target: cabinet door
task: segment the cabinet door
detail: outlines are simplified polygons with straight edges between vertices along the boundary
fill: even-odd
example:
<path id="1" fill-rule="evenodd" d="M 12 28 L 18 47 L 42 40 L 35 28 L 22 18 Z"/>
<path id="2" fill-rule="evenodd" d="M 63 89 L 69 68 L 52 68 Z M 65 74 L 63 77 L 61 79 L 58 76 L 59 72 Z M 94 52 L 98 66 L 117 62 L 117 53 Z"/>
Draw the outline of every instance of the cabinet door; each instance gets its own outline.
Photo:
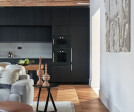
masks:
<path id="1" fill-rule="evenodd" d="M 38 8 L 34 8 L 34 25 L 51 25 L 52 23 L 52 9 L 51 8 L 47 8 L 42 7 Z"/>
<path id="2" fill-rule="evenodd" d="M 17 41 L 17 28 L 15 27 L 0 27 L 0 42 L 12 42 Z"/>
<path id="3" fill-rule="evenodd" d="M 35 40 L 41 42 L 52 42 L 52 34 L 51 36 L 52 32 L 51 27 L 36 27 L 35 30 Z"/>
<path id="4" fill-rule="evenodd" d="M 70 82 L 71 80 L 71 78 L 70 73 L 71 75 L 70 71 L 70 67 L 66 66 L 53 66 L 52 69 L 52 78 L 51 76 L 52 80 L 52 81 L 57 82 Z"/>
<path id="5" fill-rule="evenodd" d="M 12 7 L 8 8 L 0 8 L 0 25 L 15 25 L 15 8 L 10 8 Z"/>
<path id="6" fill-rule="evenodd" d="M 52 34 L 55 35 L 70 35 L 71 33 L 71 26 L 53 26 L 52 29 Z"/>
<path id="7" fill-rule="evenodd" d="M 23 42 L 32 42 L 36 41 L 35 38 L 35 32 L 33 27 L 18 27 L 18 41 Z"/>
<path id="8" fill-rule="evenodd" d="M 73 82 L 80 83 L 78 82 L 83 83 L 88 83 L 89 79 L 89 64 L 85 64 L 73 63 L 72 65 L 71 78 L 72 82 Z"/>
<path id="9" fill-rule="evenodd" d="M 52 24 L 55 25 L 70 25 L 71 23 L 71 9 L 69 8 L 64 8 L 56 7 L 52 9 Z"/>
<path id="10" fill-rule="evenodd" d="M 72 41 L 71 39 L 72 53 L 72 70 L 71 75 L 72 81 L 77 82 L 75 81 L 80 82 L 87 82 L 87 80 L 89 77 L 89 71 L 88 73 L 89 67 L 88 68 L 89 62 L 89 28 L 86 26 L 72 26 L 71 29 L 72 38 L 71 36 Z"/>
<path id="11" fill-rule="evenodd" d="M 71 8 L 71 25 L 89 25 L 89 8 Z"/>
<path id="12" fill-rule="evenodd" d="M 16 9 L 16 25 L 33 25 L 33 8 L 29 7 L 25 7 L 21 8 L 23 7 L 19 7 L 17 8 Z"/>

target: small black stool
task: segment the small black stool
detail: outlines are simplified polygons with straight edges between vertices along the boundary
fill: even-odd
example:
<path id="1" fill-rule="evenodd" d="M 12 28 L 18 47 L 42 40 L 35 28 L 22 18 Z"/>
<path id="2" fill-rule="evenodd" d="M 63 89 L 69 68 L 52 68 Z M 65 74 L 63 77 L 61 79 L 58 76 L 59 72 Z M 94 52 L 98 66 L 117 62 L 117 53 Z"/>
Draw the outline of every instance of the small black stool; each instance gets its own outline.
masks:
<path id="1" fill-rule="evenodd" d="M 50 86 L 47 87 L 43 86 L 33 85 L 34 87 L 39 88 L 39 91 L 37 104 L 36 111 L 38 112 L 42 112 L 39 110 L 38 111 L 39 102 L 41 90 L 42 88 L 46 88 L 48 93 L 46 103 L 44 110 L 45 111 L 41 111 L 43 112 L 47 112 L 48 104 L 49 100 L 49 96 L 51 100 L 55 111 L 52 112 L 57 112 L 57 107 L 56 109 L 55 103 L 52 96 L 51 92 L 51 88 L 56 87 L 60 86 L 59 85 L 55 83 L 50 83 Z"/>

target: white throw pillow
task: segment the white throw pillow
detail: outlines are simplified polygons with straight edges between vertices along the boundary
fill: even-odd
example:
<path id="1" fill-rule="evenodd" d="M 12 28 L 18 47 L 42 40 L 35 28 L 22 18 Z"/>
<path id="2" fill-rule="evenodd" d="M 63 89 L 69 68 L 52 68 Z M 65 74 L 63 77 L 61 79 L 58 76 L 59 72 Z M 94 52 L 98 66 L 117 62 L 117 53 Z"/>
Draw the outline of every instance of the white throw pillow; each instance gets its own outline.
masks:
<path id="1" fill-rule="evenodd" d="M 19 78 L 19 75 L 20 69 L 16 69 L 10 70 L 4 69 L 6 70 L 2 70 L 0 73 L 0 78 L 1 76 L 0 80 L 0 84 L 12 84 L 16 82 Z"/>
<path id="2" fill-rule="evenodd" d="M 0 71 L 6 69 L 4 68 L 0 66 Z"/>
<path id="3" fill-rule="evenodd" d="M 16 69 L 20 69 L 19 75 L 26 75 L 26 71 L 24 67 L 20 65 L 8 65 L 7 64 L 6 69 L 11 70 Z"/>

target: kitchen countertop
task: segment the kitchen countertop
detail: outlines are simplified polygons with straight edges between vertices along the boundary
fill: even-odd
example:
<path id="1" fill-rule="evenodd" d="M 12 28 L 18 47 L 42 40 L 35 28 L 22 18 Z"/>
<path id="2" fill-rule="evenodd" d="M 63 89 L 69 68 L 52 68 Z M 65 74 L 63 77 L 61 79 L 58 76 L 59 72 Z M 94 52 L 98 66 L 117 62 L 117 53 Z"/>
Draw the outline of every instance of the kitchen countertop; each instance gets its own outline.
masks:
<path id="1" fill-rule="evenodd" d="M 17 57 L 13 58 L 9 58 L 5 57 L 6 58 L 1 57 L 3 58 L 0 57 L 0 59 L 27 59 L 25 58 L 15 58 Z M 38 58 L 27 58 L 30 59 L 40 59 Z M 53 59 L 51 58 L 41 58 L 44 59 Z"/>

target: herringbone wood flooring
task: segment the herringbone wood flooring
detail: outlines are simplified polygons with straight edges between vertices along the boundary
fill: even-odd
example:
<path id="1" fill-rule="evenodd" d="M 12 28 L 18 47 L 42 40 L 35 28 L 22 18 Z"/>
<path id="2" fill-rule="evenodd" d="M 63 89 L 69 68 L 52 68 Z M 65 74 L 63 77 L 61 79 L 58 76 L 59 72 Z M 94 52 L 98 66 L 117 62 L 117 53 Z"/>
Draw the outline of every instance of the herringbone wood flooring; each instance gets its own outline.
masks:
<path id="1" fill-rule="evenodd" d="M 74 103 L 75 109 L 76 112 L 108 112 L 108 111 L 99 99 L 98 97 L 92 89 L 87 85 L 60 85 L 59 87 L 51 89 L 51 92 L 55 101 L 72 101 Z M 41 95 L 40 97 L 40 101 L 45 101 L 46 99 L 47 94 L 44 93 L 47 93 L 45 89 L 42 89 Z M 38 94 L 38 90 L 39 89 L 35 88 L 34 96 L 34 100 L 37 101 Z"/>

